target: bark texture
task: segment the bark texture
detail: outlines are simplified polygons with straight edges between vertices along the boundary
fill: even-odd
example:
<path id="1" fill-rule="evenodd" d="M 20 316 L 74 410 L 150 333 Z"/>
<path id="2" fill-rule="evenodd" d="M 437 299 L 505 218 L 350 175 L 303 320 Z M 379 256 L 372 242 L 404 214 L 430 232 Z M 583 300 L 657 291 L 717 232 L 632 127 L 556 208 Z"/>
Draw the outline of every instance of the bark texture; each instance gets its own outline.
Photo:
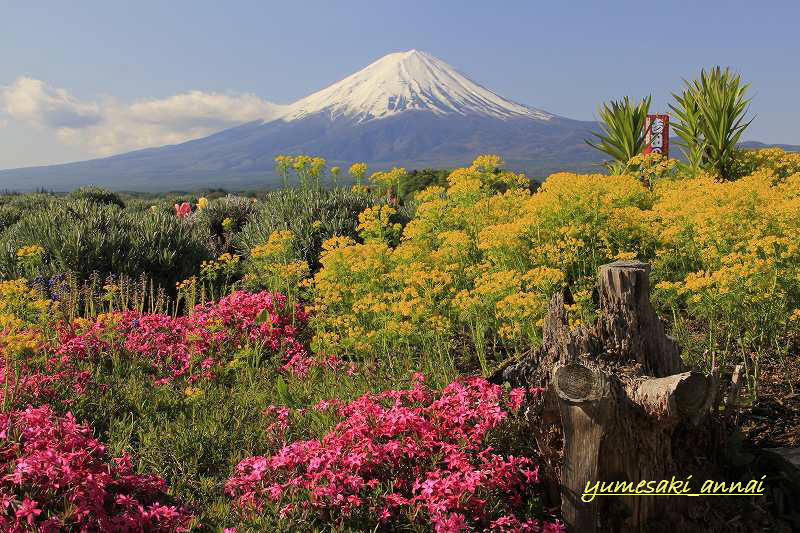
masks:
<path id="1" fill-rule="evenodd" d="M 560 470 L 561 510 L 569 531 L 580 532 L 609 531 L 643 531 L 651 520 L 662 518 L 665 512 L 679 510 L 681 498 L 665 496 L 599 496 L 587 504 L 580 499 L 589 482 L 637 482 L 686 477 L 673 460 L 672 448 L 676 427 L 680 424 L 697 424 L 709 409 L 716 395 L 717 379 L 684 369 L 676 341 L 667 335 L 649 300 L 649 265 L 636 261 L 619 261 L 599 267 L 597 288 L 598 315 L 593 325 L 570 328 L 565 306 L 573 302 L 568 291 L 554 295 L 544 322 L 543 345 L 522 359 L 500 369 L 492 376 L 493 380 L 546 388 L 547 392 L 530 407 L 529 416 L 539 423 L 560 423 L 563 439 L 563 459 Z"/>

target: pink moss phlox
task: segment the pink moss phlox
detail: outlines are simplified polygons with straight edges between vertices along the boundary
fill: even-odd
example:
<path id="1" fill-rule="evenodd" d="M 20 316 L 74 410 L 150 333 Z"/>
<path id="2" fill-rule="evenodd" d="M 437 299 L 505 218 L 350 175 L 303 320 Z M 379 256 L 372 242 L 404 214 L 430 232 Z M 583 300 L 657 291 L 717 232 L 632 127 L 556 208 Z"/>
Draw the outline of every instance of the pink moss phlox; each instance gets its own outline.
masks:
<path id="1" fill-rule="evenodd" d="M 431 522 L 439 532 L 477 528 L 510 531 L 561 531 L 561 524 L 518 518 L 514 512 L 522 510 L 530 485 L 538 482 L 538 469 L 527 457 L 502 456 L 486 444 L 486 438 L 506 420 L 509 414 L 519 408 L 525 393 L 523 389 L 515 389 L 508 400 L 502 388 L 477 378 L 455 381 L 438 394 L 424 387 L 422 375 L 416 374 L 411 388 L 364 395 L 345 406 L 333 400 L 316 403 L 314 410 L 335 410 L 342 420 L 319 440 L 291 442 L 269 457 L 255 456 L 240 462 L 226 484 L 226 492 L 244 512 L 258 512 L 267 504 L 278 506 L 279 515 L 291 516 L 294 511 L 316 510 L 321 515 L 345 519 L 356 514 L 374 517 L 382 524 L 404 515 Z"/>
<path id="2" fill-rule="evenodd" d="M 113 320 L 98 320 L 85 329 L 62 328 L 56 353 L 61 357 L 62 363 L 94 357 L 121 348 L 150 365 L 156 373 L 156 384 L 164 384 L 183 378 L 190 382 L 202 379 L 213 379 L 229 360 L 220 357 L 231 355 L 246 345 L 263 347 L 282 354 L 282 371 L 302 376 L 314 362 L 298 335 L 307 322 L 307 316 L 301 309 L 294 310 L 294 320 L 283 295 L 266 292 L 253 293 L 235 292 L 217 301 L 195 307 L 191 315 L 175 317 L 159 314 L 146 314 L 130 311 L 115 314 Z M 267 311 L 266 320 L 261 311 Z"/>
<path id="3" fill-rule="evenodd" d="M 35 530 L 42 531 L 78 530 L 85 531 L 181 531 L 186 529 L 192 516 L 185 508 L 165 503 L 166 486 L 163 480 L 156 476 L 135 474 L 127 456 L 108 459 L 105 446 L 93 437 L 88 425 L 77 423 L 70 412 L 62 417 L 55 416 L 49 406 L 29 408 L 0 414 L 0 454 L 4 468 L 0 484 L 0 527 L 5 531 Z"/>

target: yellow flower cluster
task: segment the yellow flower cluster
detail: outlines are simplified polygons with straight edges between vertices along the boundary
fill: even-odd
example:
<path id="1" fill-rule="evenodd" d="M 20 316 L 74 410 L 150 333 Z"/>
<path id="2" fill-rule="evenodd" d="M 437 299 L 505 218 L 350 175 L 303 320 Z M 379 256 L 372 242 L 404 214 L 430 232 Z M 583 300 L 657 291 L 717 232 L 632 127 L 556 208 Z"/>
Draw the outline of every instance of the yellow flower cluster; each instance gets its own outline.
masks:
<path id="1" fill-rule="evenodd" d="M 399 167 L 395 167 L 390 170 L 383 172 L 376 172 L 371 175 L 369 179 L 374 184 L 382 191 L 393 190 L 396 194 L 399 190 L 401 182 L 406 178 L 407 172 L 405 168 Z"/>
<path id="2" fill-rule="evenodd" d="M 292 156 L 277 155 L 274 159 L 276 166 L 285 168 L 286 167 L 290 167 L 292 164 Z"/>
<path id="3" fill-rule="evenodd" d="M 250 257 L 254 259 L 280 258 L 285 260 L 291 252 L 291 246 L 294 239 L 294 234 L 288 230 L 275 231 L 269 235 L 266 243 L 258 245 L 250 250 Z"/>
<path id="4" fill-rule="evenodd" d="M 29 287 L 24 279 L 17 279 L 15 280 L 0 282 L 0 314 L 9 314 L 27 322 L 34 323 L 41 322 L 42 316 L 47 315 L 57 307 L 57 303 L 50 300 L 41 299 L 37 291 Z"/>
<path id="5" fill-rule="evenodd" d="M 218 257 L 218 262 L 225 264 L 233 264 L 238 263 L 240 259 L 239 255 L 228 253 L 224 253 Z"/>
<path id="6" fill-rule="evenodd" d="M 536 193 L 530 193 L 526 178 L 504 170 L 500 158 L 481 155 L 470 167 L 454 170 L 448 178 L 448 188 L 432 187 L 417 194 L 417 210 L 397 241 L 377 237 L 390 218 L 389 208 L 371 208 L 358 219 L 364 243 L 338 237 L 323 244 L 322 268 L 314 277 L 314 303 L 317 349 L 364 355 L 379 353 L 391 354 L 393 350 L 448 349 L 454 339 L 470 338 L 479 353 L 487 346 L 504 353 L 528 349 L 539 340 L 541 321 L 552 293 L 569 282 L 578 302 L 568 310 L 573 326 L 590 319 L 592 290 L 599 265 L 615 260 L 637 258 L 651 263 L 655 298 L 660 306 L 674 307 L 696 320 L 732 335 L 743 329 L 775 336 L 779 325 L 800 324 L 791 313 L 800 306 L 800 162 L 796 156 L 770 150 L 742 155 L 755 170 L 737 181 L 722 183 L 702 174 L 693 178 L 680 177 L 675 162 L 654 154 L 631 159 L 629 174 L 617 176 L 559 173 L 550 176 Z"/>
<path id="7" fill-rule="evenodd" d="M 326 164 L 326 160 L 320 157 L 304 156 L 295 156 L 293 167 L 297 170 L 306 170 L 311 178 L 318 178 L 322 173 Z"/>
<path id="8" fill-rule="evenodd" d="M 733 174 L 737 176 L 744 176 L 752 174 L 760 169 L 769 171 L 778 180 L 782 180 L 794 174 L 800 173 L 800 153 L 796 152 L 786 152 L 778 148 L 767 148 L 769 149 L 741 151 L 737 154 L 733 170 Z"/>
<path id="9" fill-rule="evenodd" d="M 677 177 L 677 160 L 665 158 L 662 154 L 653 152 L 649 154 L 639 154 L 630 159 L 625 166 L 623 173 L 636 177 L 649 186 L 653 184 L 656 180 L 660 180 L 666 178 L 673 179 Z"/>
<path id="10" fill-rule="evenodd" d="M 253 247 L 250 251 L 245 278 L 245 283 L 254 288 L 264 288 L 285 293 L 293 304 L 297 302 L 300 289 L 304 287 L 303 281 L 310 276 L 310 269 L 307 261 L 294 259 L 293 244 L 295 237 L 292 231 L 282 230 L 271 233 L 265 243 Z"/>
<path id="11" fill-rule="evenodd" d="M 43 247 L 37 244 L 31 245 L 19 248 L 16 252 L 16 256 L 21 258 L 26 257 L 35 256 L 39 256 L 43 255 L 45 251 Z"/>
<path id="12" fill-rule="evenodd" d="M 14 357 L 29 353 L 41 346 L 45 339 L 47 329 L 55 321 L 58 308 L 57 303 L 49 300 L 41 299 L 36 291 L 28 287 L 24 278 L 0 283 L 0 355 L 7 357 Z"/>
<path id="13" fill-rule="evenodd" d="M 729 344 L 732 336 L 739 345 L 739 350 L 745 353 L 788 333 L 783 329 L 795 323 L 790 320 L 792 309 L 797 307 L 797 284 L 800 279 L 800 217 L 800 166 L 792 167 L 793 158 L 771 149 L 740 156 L 750 161 L 762 161 L 765 166 L 736 181 L 721 183 L 707 176 L 676 182 L 666 182 L 655 188 L 660 198 L 653 208 L 655 216 L 654 230 L 660 243 L 653 262 L 654 274 L 664 282 L 655 285 L 658 297 L 674 308 L 685 309 L 696 320 L 708 325 L 710 337 L 720 339 L 714 342 Z M 787 169 L 797 171 L 785 177 Z"/>
<path id="14" fill-rule="evenodd" d="M 364 163 L 353 163 L 349 168 L 348 172 L 356 181 L 360 183 L 366 173 L 367 169 L 367 165 Z"/>
<path id="15" fill-rule="evenodd" d="M 523 254 L 519 271 L 488 262 L 478 243 L 482 230 L 492 225 L 512 222 L 523 214 L 522 203 L 529 198 L 528 183 L 524 176 L 502 171 L 502 160 L 492 156 L 482 156 L 469 168 L 456 170 L 449 176 L 449 188 L 433 187 L 418 194 L 416 216 L 406 227 L 400 242 L 391 234 L 400 228 L 389 221 L 394 211 L 390 206 L 373 207 L 360 214 L 358 228 L 364 243 L 356 243 L 349 239 L 335 238 L 324 243 L 321 261 L 323 267 L 314 277 L 317 334 L 315 341 L 317 349 L 365 354 L 374 352 L 390 354 L 397 348 L 423 347 L 436 350 L 447 350 L 453 334 L 461 327 L 492 332 L 505 326 L 510 342 L 516 342 L 526 335 L 533 335 L 536 319 L 521 325 L 528 317 L 539 317 L 551 290 L 563 281 L 563 273 L 557 269 L 530 272 L 535 266 Z M 505 192 L 497 193 L 497 185 Z"/>
<path id="16" fill-rule="evenodd" d="M 201 273 L 201 277 L 208 279 L 216 278 L 221 273 L 232 275 L 241 258 L 237 255 L 228 253 L 224 253 L 215 260 L 203 261 L 200 269 Z"/>
<path id="17" fill-rule="evenodd" d="M 189 400 L 194 399 L 199 397 L 203 395 L 203 390 L 198 387 L 190 387 L 185 388 L 184 394 Z"/>
<path id="18" fill-rule="evenodd" d="M 369 207 L 358 215 L 358 221 L 357 230 L 362 238 L 366 241 L 375 240 L 385 242 L 393 242 L 400 234 L 402 227 L 400 224 L 391 222 L 391 217 L 396 213 L 395 209 L 387 205 Z"/>
<path id="19" fill-rule="evenodd" d="M 119 291 L 119 285 L 115 283 L 107 283 L 103 285 L 103 289 L 108 296 L 112 295 Z"/>
<path id="20" fill-rule="evenodd" d="M 176 283 L 176 289 L 180 291 L 181 290 L 186 290 L 191 288 L 195 286 L 197 282 L 196 275 Z"/>
<path id="21" fill-rule="evenodd" d="M 326 160 L 320 157 L 309 156 L 305 155 L 291 156 L 280 155 L 275 157 L 275 164 L 278 171 L 283 177 L 284 181 L 284 185 L 288 185 L 288 176 L 290 169 L 294 171 L 302 187 L 310 183 L 318 184 L 320 179 L 324 173 L 326 164 Z"/>

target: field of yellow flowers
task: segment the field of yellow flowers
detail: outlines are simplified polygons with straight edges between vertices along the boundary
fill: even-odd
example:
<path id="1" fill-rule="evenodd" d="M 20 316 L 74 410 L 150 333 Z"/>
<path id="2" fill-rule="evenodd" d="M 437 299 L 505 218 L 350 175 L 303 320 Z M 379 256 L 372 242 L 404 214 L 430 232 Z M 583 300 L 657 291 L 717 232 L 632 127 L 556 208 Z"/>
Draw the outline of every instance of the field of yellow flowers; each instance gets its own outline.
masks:
<path id="1" fill-rule="evenodd" d="M 759 360 L 762 355 L 785 356 L 798 328 L 800 248 L 800 156 L 774 149 L 742 154 L 740 164 L 746 175 L 733 182 L 721 182 L 707 175 L 681 179 L 674 170 L 674 161 L 639 156 L 629 163 L 630 176 L 554 174 L 533 194 L 523 176 L 498 170 L 502 163 L 495 157 L 480 157 L 469 167 L 452 172 L 447 187 L 430 188 L 418 194 L 415 216 L 402 230 L 393 220 L 391 206 L 370 209 L 359 215 L 361 240 L 335 238 L 324 243 L 320 269 L 313 277 L 314 348 L 361 357 L 378 352 L 389 359 L 399 352 L 446 353 L 469 346 L 480 371 L 487 372 L 491 360 L 518 354 L 539 342 L 541 324 L 550 294 L 568 284 L 576 297 L 574 320 L 585 320 L 592 310 L 591 293 L 598 265 L 614 260 L 636 258 L 652 264 L 655 289 L 654 298 L 695 364 L 708 367 L 713 359 L 722 364 L 744 363 L 754 388 L 757 383 Z"/>
<path id="2" fill-rule="evenodd" d="M 449 174 L 446 186 L 427 187 L 405 204 L 396 196 L 407 173 L 402 169 L 374 173 L 367 183 L 365 164 L 351 166 L 354 189 L 322 190 L 326 162 L 317 157 L 281 157 L 276 162 L 287 186 L 293 171 L 304 192 L 284 191 L 261 198 L 184 198 L 130 207 L 108 191 L 76 200 L 46 199 L 46 209 L 128 231 L 110 242 L 123 242 L 137 233 L 161 235 L 130 260 L 140 267 L 98 272 L 107 242 L 68 256 L 71 237 L 55 234 L 42 213 L 23 214 L 0 232 L 0 350 L 2 375 L 0 527 L 10 530 L 250 531 L 259 530 L 561 531 L 557 512 L 544 506 L 538 471 L 539 450 L 526 437 L 523 403 L 541 390 L 507 389 L 484 380 L 498 364 L 540 344 L 543 318 L 552 293 L 569 286 L 576 300 L 567 310 L 572 323 L 591 321 L 596 268 L 612 260 L 637 258 L 652 265 L 653 300 L 689 366 L 707 371 L 713 364 L 728 372 L 742 364 L 751 400 L 756 397 L 763 363 L 793 368 L 800 331 L 800 155 L 771 149 L 737 155 L 735 180 L 722 182 L 705 173 L 687 177 L 676 162 L 653 155 L 633 157 L 622 176 L 553 174 L 536 190 L 525 176 L 505 170 L 499 157 L 485 156 Z M 332 186 L 339 180 L 339 168 L 329 170 Z"/>

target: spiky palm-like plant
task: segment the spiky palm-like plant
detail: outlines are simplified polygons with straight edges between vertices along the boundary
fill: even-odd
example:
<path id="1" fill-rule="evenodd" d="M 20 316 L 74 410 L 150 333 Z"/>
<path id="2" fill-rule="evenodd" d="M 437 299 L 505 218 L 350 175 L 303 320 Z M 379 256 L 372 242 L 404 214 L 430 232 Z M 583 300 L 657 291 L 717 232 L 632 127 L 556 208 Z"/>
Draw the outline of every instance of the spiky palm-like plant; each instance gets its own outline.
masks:
<path id="1" fill-rule="evenodd" d="M 673 94 L 677 105 L 669 105 L 681 121 L 674 129 L 681 139 L 690 168 L 696 170 L 700 168 L 715 173 L 723 179 L 730 179 L 734 177 L 731 172 L 738 144 L 744 131 L 753 120 L 745 120 L 750 100 L 745 94 L 750 84 L 742 83 L 740 76 L 729 69 L 717 66 L 708 71 L 702 70 L 699 79 L 685 82 L 685 89 L 680 96 Z"/>
<path id="2" fill-rule="evenodd" d="M 672 126 L 679 139 L 677 143 L 681 147 L 687 162 L 686 167 L 692 175 L 697 173 L 702 165 L 705 148 L 701 130 L 701 114 L 693 91 L 687 87 L 680 95 L 673 93 L 677 105 L 670 104 L 669 106 L 679 120 Z"/>
<path id="3" fill-rule="evenodd" d="M 630 159 L 642 152 L 644 145 L 644 127 L 651 100 L 651 95 L 634 105 L 626 95 L 622 100 L 605 103 L 599 111 L 602 133 L 591 132 L 598 139 L 594 141 L 586 139 L 587 144 L 611 156 L 613 159 L 603 164 L 612 173 L 616 174 L 621 173 Z"/>

